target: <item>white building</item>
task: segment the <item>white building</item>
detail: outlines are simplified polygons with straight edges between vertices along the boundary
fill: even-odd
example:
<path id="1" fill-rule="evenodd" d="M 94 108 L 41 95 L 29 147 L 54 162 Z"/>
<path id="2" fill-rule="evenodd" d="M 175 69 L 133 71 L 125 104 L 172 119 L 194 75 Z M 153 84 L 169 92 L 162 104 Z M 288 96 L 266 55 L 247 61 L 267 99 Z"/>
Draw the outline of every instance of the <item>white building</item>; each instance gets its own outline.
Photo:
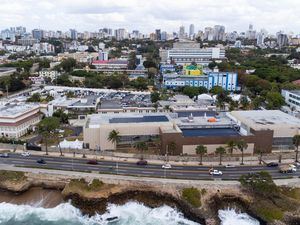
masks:
<path id="1" fill-rule="evenodd" d="M 175 42 L 172 49 L 167 50 L 165 49 L 160 49 L 160 53 L 161 61 L 164 62 L 171 61 L 179 65 L 192 64 L 190 63 L 194 62 L 201 65 L 207 65 L 214 59 L 225 59 L 225 50 L 217 47 L 211 48 L 200 48 L 200 44 L 195 42 L 189 41 L 181 41 L 179 42 Z"/>
<path id="2" fill-rule="evenodd" d="M 54 71 L 42 70 L 43 71 L 39 71 L 39 77 L 46 78 L 52 79 L 50 80 L 52 81 L 54 80 L 61 75 L 58 71 Z"/>
<path id="3" fill-rule="evenodd" d="M 12 138 L 18 138 L 26 134 L 29 130 L 34 128 L 35 125 L 39 122 L 41 118 L 40 113 L 40 109 L 39 105 L 33 104 L 27 104 L 23 103 L 19 104 L 15 104 L 11 103 L 12 104 L 5 104 L 0 106 L 0 133 L 1 137 Z"/>
<path id="4" fill-rule="evenodd" d="M 294 90 L 290 91 L 286 90 L 282 90 L 282 96 L 284 97 L 286 104 L 290 106 L 293 110 L 293 111 L 297 111 L 300 112 L 300 91 Z"/>

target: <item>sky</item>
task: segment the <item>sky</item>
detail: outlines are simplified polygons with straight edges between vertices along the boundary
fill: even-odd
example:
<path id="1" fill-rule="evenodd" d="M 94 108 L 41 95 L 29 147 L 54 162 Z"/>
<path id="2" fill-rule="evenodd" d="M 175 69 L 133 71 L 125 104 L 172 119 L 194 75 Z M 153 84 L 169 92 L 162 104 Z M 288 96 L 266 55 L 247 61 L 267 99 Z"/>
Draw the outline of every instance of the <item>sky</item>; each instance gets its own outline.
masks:
<path id="1" fill-rule="evenodd" d="M 47 30 L 61 30 L 66 31 L 73 27 L 79 31 L 97 31 L 101 28 L 105 27 L 114 28 L 125 28 L 130 31 L 136 29 L 144 33 L 148 33 L 153 32 L 156 28 L 170 32 L 179 30 L 179 26 L 184 25 L 187 32 L 189 24 L 195 24 L 195 31 L 202 30 L 206 27 L 218 24 L 226 26 L 226 31 L 246 31 L 251 22 L 256 30 L 263 28 L 267 29 L 271 33 L 275 33 L 280 30 L 288 33 L 292 31 L 295 34 L 300 34 L 300 0 L 0 0 L 0 30 L 10 27 L 17 26 L 25 26 L 30 30 L 35 28 L 39 28 Z"/>

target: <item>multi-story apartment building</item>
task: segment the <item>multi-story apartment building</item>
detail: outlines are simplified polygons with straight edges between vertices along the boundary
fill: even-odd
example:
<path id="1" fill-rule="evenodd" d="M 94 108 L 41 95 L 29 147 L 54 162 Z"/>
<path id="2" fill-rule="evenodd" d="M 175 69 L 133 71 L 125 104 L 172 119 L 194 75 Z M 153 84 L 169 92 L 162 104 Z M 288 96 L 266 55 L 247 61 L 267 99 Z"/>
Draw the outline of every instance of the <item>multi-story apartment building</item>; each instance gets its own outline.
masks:
<path id="1" fill-rule="evenodd" d="M 160 53 L 161 61 L 164 62 L 170 61 L 175 63 L 179 65 L 191 64 L 193 62 L 203 65 L 207 65 L 214 59 L 224 59 L 225 57 L 225 50 L 220 48 L 200 48 L 200 44 L 195 42 L 189 41 L 181 41 L 174 43 L 174 44 L 172 49 L 160 49 Z"/>

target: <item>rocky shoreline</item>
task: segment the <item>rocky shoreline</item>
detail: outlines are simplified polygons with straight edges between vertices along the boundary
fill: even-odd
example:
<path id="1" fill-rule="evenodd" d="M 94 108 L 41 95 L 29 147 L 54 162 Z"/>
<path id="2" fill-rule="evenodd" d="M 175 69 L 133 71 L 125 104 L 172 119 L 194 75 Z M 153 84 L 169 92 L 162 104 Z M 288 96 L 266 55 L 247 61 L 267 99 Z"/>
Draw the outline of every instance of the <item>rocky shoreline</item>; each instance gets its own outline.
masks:
<path id="1" fill-rule="evenodd" d="M 0 183 L 0 189 L 19 195 L 29 190 L 34 187 L 39 187 L 45 189 L 59 190 L 64 200 L 66 201 L 70 200 L 73 205 L 81 210 L 83 214 L 91 216 L 97 213 L 102 214 L 106 212 L 108 204 L 112 204 L 123 205 L 130 201 L 135 201 L 143 204 L 149 207 L 154 208 L 166 205 L 179 210 L 188 219 L 203 225 L 216 225 L 220 224 L 220 220 L 218 216 L 218 209 L 234 208 L 258 220 L 261 225 L 300 225 L 299 211 L 292 210 L 285 213 L 283 219 L 270 222 L 261 217 L 256 209 L 255 201 L 254 197 L 238 188 L 223 188 L 221 191 L 218 187 L 214 187 L 203 189 L 198 188 L 201 193 L 200 199 L 201 205 L 196 207 L 184 198 L 182 194 L 184 188 L 171 186 L 162 188 L 158 186 L 126 184 L 108 184 L 98 180 L 73 179 L 64 177 L 44 175 L 42 174 L 36 175 L 28 174 L 24 174 L 24 178 L 19 181 L 9 180 Z"/>

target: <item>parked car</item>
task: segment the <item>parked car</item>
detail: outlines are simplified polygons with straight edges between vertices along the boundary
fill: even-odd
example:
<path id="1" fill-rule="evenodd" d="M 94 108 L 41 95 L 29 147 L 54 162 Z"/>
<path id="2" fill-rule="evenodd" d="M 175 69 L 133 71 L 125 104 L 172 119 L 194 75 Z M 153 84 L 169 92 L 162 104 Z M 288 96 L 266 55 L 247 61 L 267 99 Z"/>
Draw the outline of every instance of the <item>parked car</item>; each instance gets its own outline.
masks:
<path id="1" fill-rule="evenodd" d="M 42 159 L 38 159 L 36 162 L 39 164 L 46 164 L 46 161 L 45 160 L 41 158 Z"/>
<path id="2" fill-rule="evenodd" d="M 275 162 L 269 162 L 271 163 L 267 163 L 267 167 L 278 167 L 279 164 Z"/>
<path id="3" fill-rule="evenodd" d="M 87 164 L 96 165 L 98 164 L 97 160 L 91 160 L 87 161 Z"/>
<path id="4" fill-rule="evenodd" d="M 221 176 L 223 174 L 222 171 L 218 170 L 211 170 L 209 171 L 210 175 L 216 175 Z"/>
<path id="5" fill-rule="evenodd" d="M 165 164 L 163 164 L 162 167 L 164 169 L 171 169 L 171 167 L 172 169 L 171 164 L 167 163 Z"/>
<path id="6" fill-rule="evenodd" d="M 30 153 L 26 151 L 26 152 L 21 153 L 22 156 L 25 157 L 29 157 L 30 155 Z"/>
<path id="7" fill-rule="evenodd" d="M 1 153 L 0 156 L 2 158 L 9 158 L 9 154 L 7 153 Z"/>
<path id="8" fill-rule="evenodd" d="M 136 164 L 139 165 L 147 165 L 149 163 L 145 160 L 139 160 L 139 162 L 138 160 Z"/>

